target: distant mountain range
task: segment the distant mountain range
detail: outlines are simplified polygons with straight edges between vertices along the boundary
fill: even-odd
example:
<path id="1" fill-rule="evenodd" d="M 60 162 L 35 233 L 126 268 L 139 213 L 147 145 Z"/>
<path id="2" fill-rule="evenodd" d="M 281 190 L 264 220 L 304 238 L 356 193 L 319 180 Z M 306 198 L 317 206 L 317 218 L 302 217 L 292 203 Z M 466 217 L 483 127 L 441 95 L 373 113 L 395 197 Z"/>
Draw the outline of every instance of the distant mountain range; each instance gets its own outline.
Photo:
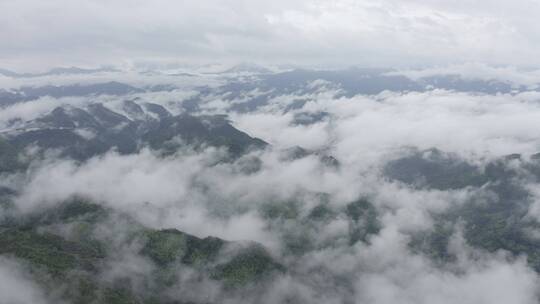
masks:
<path id="1" fill-rule="evenodd" d="M 491 128 L 502 115 L 491 115 L 491 97 L 502 99 L 505 105 L 496 112 L 527 113 L 537 107 L 521 108 L 524 99 L 514 93 L 540 91 L 533 86 L 518 86 L 505 81 L 468 79 L 455 75 L 428 76 L 412 79 L 385 69 L 308 70 L 303 68 L 276 73 L 262 67 L 241 65 L 222 72 L 186 74 L 142 73 L 123 78 L 104 74 L 115 69 L 62 68 L 39 74 L 23 74 L 0 70 L 14 85 L 0 90 L 0 264 L 13 259 L 25 270 L 26 277 L 56 303 L 86 303 L 188 304 L 257 302 L 265 290 L 292 290 L 275 303 L 310 303 L 321 294 L 331 295 L 320 302 L 355 303 L 367 288 L 356 290 L 356 283 L 387 275 L 399 285 L 408 278 L 419 274 L 408 263 L 428 270 L 420 283 L 442 277 L 443 286 L 471 275 L 469 268 L 490 263 L 519 262 L 535 279 L 540 272 L 540 222 L 536 214 L 540 179 L 540 153 L 531 155 L 538 145 L 527 148 L 507 144 L 508 136 L 525 132 L 524 141 L 536 140 L 533 123 L 537 117 L 525 115 L 524 124 L 511 131 L 507 124 L 457 142 L 465 152 L 476 140 L 496 141 L 497 147 L 522 153 L 502 156 L 500 151 L 480 155 L 446 151 L 436 146 L 465 129 Z M 440 95 L 483 104 L 453 118 L 442 106 L 422 114 L 432 90 L 448 90 Z M 131 159 L 128 168 L 143 166 L 148 149 L 153 160 L 134 173 L 114 173 L 108 160 Z M 406 129 L 404 141 L 395 137 L 396 129 L 436 115 L 441 111 L 441 121 L 419 121 L 418 129 Z M 61 84 L 49 75 L 92 75 L 86 82 L 77 77 Z M 114 174 L 127 185 L 120 187 L 114 182 L 93 183 L 97 179 Z M 412 117 L 394 125 L 403 116 L 401 105 L 410 102 Z M 71 170 L 100 170 L 82 178 Z M 464 104 L 448 99 L 452 112 Z M 482 120 L 482 125 L 462 125 L 463 121 Z M 435 134 L 438 122 L 451 127 Z M 363 120 L 380 120 L 377 124 L 358 124 Z M 406 140 L 417 131 L 419 140 Z M 301 298 L 304 289 L 314 297 Z M 490 277 L 479 276 L 477 280 L 490 282 Z M 423 103 L 414 105 L 417 96 Z M 151 176 L 137 181 L 139 175 Z"/>
<path id="2" fill-rule="evenodd" d="M 297 69 L 276 73 L 260 66 L 240 65 L 213 76 L 219 78 L 223 84 L 211 87 L 203 85 L 191 88 L 199 93 L 185 104 L 188 111 L 197 111 L 204 98 L 219 95 L 229 101 L 237 99 L 230 110 L 241 112 L 249 112 L 267 104 L 274 97 L 286 94 L 294 94 L 298 95 L 315 93 L 323 87 L 335 90 L 336 97 L 344 96 L 349 97 L 357 95 L 375 95 L 385 91 L 396 92 L 423 92 L 437 89 L 461 92 L 488 94 L 540 91 L 540 86 L 517 85 L 510 82 L 494 80 L 470 79 L 452 74 L 422 77 L 415 80 L 395 73 L 389 69 L 371 69 L 353 68 L 342 70 L 317 70 Z M 175 89 L 175 75 L 188 75 L 182 72 L 181 74 L 164 74 L 160 76 L 171 77 L 171 83 L 141 87 L 140 83 L 134 84 L 109 78 L 105 81 L 95 80 L 91 83 L 80 83 L 60 85 L 42 85 L 36 84 L 7 89 L 0 89 L 0 108 L 19 102 L 29 101 L 45 96 L 56 97 L 111 95 L 119 96 L 147 92 L 170 91 Z M 0 69 L 0 73 L 9 77 L 19 78 L 66 74 L 89 74 L 115 70 L 111 68 L 92 69 L 70 68 L 58 68 L 42 74 L 20 74 Z M 188 74 L 194 80 L 211 76 Z M 259 92 L 256 96 L 249 97 L 252 92 Z M 251 77 L 243 77 L 246 72 Z"/>
<path id="3" fill-rule="evenodd" d="M 76 67 L 57 67 L 59 68 L 54 68 L 45 72 L 37 73 L 20 73 L 4 69 L 0 69 L 0 75 L 15 78 L 27 78 L 48 76 L 63 75 L 89 74 L 104 72 L 116 72 L 119 70 L 109 67 L 105 67 L 92 69 L 88 69 Z"/>
<path id="4" fill-rule="evenodd" d="M 188 145 L 195 146 L 207 146 L 224 147 L 233 155 L 237 156 L 251 149 L 257 149 L 264 148 L 267 144 L 262 140 L 254 138 L 235 128 L 227 121 L 226 117 L 221 115 L 207 116 L 194 116 L 187 114 L 174 115 L 162 106 L 154 103 L 138 103 L 132 100 L 126 100 L 122 105 L 125 115 L 116 112 L 99 103 L 93 103 L 84 108 L 68 106 L 57 107 L 49 113 L 32 121 L 25 122 L 15 121 L 10 130 L 2 133 L 4 149 L 0 152 L 6 160 L 4 164 L 9 166 L 13 151 L 22 151 L 32 145 L 42 149 L 56 149 L 64 156 L 79 160 L 84 160 L 103 153 L 113 149 L 122 154 L 136 153 L 142 148 L 147 147 L 168 153 L 172 153 L 182 146 Z"/>

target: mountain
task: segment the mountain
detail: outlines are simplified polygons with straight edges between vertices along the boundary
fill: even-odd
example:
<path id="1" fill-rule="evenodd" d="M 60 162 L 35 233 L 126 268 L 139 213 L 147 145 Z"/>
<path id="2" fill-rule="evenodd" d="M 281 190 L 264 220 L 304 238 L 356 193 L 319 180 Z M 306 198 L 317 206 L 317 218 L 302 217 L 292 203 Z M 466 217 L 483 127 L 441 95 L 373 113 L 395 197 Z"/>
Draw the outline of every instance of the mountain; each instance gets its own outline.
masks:
<path id="1" fill-rule="evenodd" d="M 9 218 L 0 220 L 0 255 L 16 257 L 27 264 L 32 277 L 40 286 L 49 291 L 46 295 L 57 301 L 75 303 L 177 303 L 173 291 L 180 284 L 195 284 L 205 281 L 216 286 L 223 285 L 226 292 L 233 293 L 239 290 L 254 289 L 255 284 L 266 284 L 272 277 L 284 274 L 286 270 L 262 245 L 251 242 L 231 242 L 215 237 L 200 238 L 174 229 L 157 230 L 145 227 L 130 217 L 80 198 L 73 198 L 51 209 L 34 212 L 15 221 Z M 152 270 L 139 274 L 144 284 L 138 285 L 136 280 L 123 275 L 104 280 L 103 276 L 107 273 L 107 263 L 127 258 L 126 254 L 131 254 L 141 261 L 145 261 Z M 176 271 L 179 267 L 192 272 L 193 283 L 177 276 Z M 110 231 L 104 235 L 99 230 L 108 225 Z"/>
<path id="2" fill-rule="evenodd" d="M 43 150 L 53 149 L 60 152 L 61 156 L 82 160 L 104 153 L 113 149 L 122 154 L 135 153 L 144 147 L 148 147 L 168 153 L 173 153 L 183 146 L 190 145 L 194 147 L 212 146 L 225 148 L 234 156 L 238 156 L 252 149 L 261 149 L 267 145 L 264 141 L 250 136 L 232 126 L 225 116 L 194 116 L 187 114 L 173 115 L 166 109 L 158 104 L 146 103 L 140 105 L 134 101 L 125 101 L 123 107 L 128 109 L 129 117 L 114 111 L 99 103 L 91 103 L 86 109 L 66 106 L 56 108 L 47 114 L 18 126 L 14 129 L 3 133 L 4 151 L 24 151 L 27 147 L 35 146 Z M 5 160 L 12 158 L 13 152 L 5 152 Z"/>
<path id="3" fill-rule="evenodd" d="M 109 82 L 89 84 L 78 84 L 55 86 L 54 85 L 38 86 L 34 87 L 26 86 L 17 89 L 7 90 L 0 90 L 0 108 L 12 105 L 19 102 L 23 102 L 35 100 L 41 97 L 48 96 L 56 98 L 80 96 L 86 96 L 109 95 L 119 96 L 134 93 L 138 93 L 143 92 L 143 90 L 126 84 L 114 81 Z"/>
<path id="4" fill-rule="evenodd" d="M 540 272 L 540 240 L 530 233 L 538 228 L 538 222 L 532 219 L 528 214 L 532 202 L 531 195 L 525 185 L 529 182 L 540 180 L 540 162 L 535 158 L 526 161 L 518 153 L 490 161 L 482 166 L 471 164 L 455 155 L 435 149 L 420 151 L 411 151 L 410 155 L 393 160 L 386 165 L 384 172 L 387 178 L 423 189 L 450 190 L 470 189 L 471 197 L 461 204 L 452 205 L 449 209 L 434 215 L 435 225 L 434 229 L 414 235 L 409 246 L 415 251 L 424 253 L 438 263 L 447 263 L 458 260 L 456 255 L 450 250 L 451 236 L 459 232 L 455 229 L 462 229 L 463 236 L 468 245 L 491 252 L 504 250 L 515 256 L 525 255 L 529 264 L 535 271 Z M 475 194 L 474 189 L 481 190 Z"/>
<path id="5" fill-rule="evenodd" d="M 468 79 L 463 78 L 458 75 L 440 75 L 424 77 L 416 80 L 395 73 L 390 69 L 380 69 L 350 68 L 343 70 L 312 70 L 298 69 L 290 71 L 263 76 L 260 83 L 264 87 L 278 88 L 282 90 L 288 91 L 300 88 L 307 83 L 317 80 L 323 80 L 336 85 L 342 89 L 345 96 L 351 96 L 359 94 L 365 94 L 369 95 L 376 94 L 386 91 L 402 92 L 405 91 L 423 91 L 435 89 L 442 89 L 463 92 L 473 92 L 490 94 L 503 93 L 509 93 L 515 90 L 520 91 L 525 91 L 529 89 L 524 86 L 513 86 L 509 83 L 501 81 L 492 80 Z"/>
<path id="6" fill-rule="evenodd" d="M 399 74 L 394 70 L 390 69 L 362 68 L 351 68 L 339 70 L 328 70 L 294 69 L 282 72 L 254 72 L 251 77 L 231 77 L 222 85 L 215 88 L 199 88 L 198 100 L 193 100 L 185 105 L 187 110 L 194 111 L 198 109 L 197 102 L 218 95 L 228 101 L 235 101 L 231 106 L 231 110 L 244 113 L 254 111 L 269 104 L 272 99 L 285 95 L 307 95 L 316 94 L 321 91 L 327 92 L 331 91 L 336 98 L 360 95 L 376 95 L 386 91 L 395 92 L 424 92 L 437 89 L 460 92 L 487 94 L 493 95 L 499 93 L 503 94 L 539 90 L 523 85 L 515 85 L 509 82 L 494 80 L 470 79 L 455 75 L 448 75 L 444 74 L 413 79 Z"/>
<path id="7" fill-rule="evenodd" d="M 426 280 L 439 290 L 451 286 L 453 302 L 470 282 L 506 283 L 517 276 L 519 285 L 534 286 L 540 271 L 540 227 L 538 203 L 540 179 L 540 155 L 534 127 L 537 94 L 534 87 L 513 86 L 510 82 L 475 80 L 454 75 L 444 75 L 409 78 L 389 69 L 308 70 L 295 69 L 277 73 L 242 65 L 227 72 L 178 77 L 157 73 L 131 74 L 123 80 L 65 85 L 41 79 L 6 81 L 26 85 L 1 90 L 0 175 L 0 275 L 12 272 L 33 285 L 45 303 L 122 303 L 153 304 L 381 302 L 382 290 L 407 298 L 409 291 L 423 293 Z M 234 126 L 244 126 L 273 140 L 271 145 Z M 485 285 L 466 290 L 475 302 Z M 533 84 L 533 77 L 519 80 Z M 83 73 L 60 70 L 55 73 Z"/>
<path id="8" fill-rule="evenodd" d="M 49 76 L 66 75 L 80 75 L 97 73 L 104 72 L 116 72 L 119 70 L 109 67 L 105 67 L 92 69 L 88 69 L 76 67 L 57 67 L 59 68 L 54 68 L 48 71 L 40 73 L 19 73 L 4 69 L 0 69 L 0 75 L 3 75 L 7 77 L 18 78 L 28 78 Z"/>
<path id="9" fill-rule="evenodd" d="M 274 72 L 273 71 L 265 67 L 259 65 L 247 63 L 243 63 L 236 65 L 220 73 L 225 74 L 251 74 L 256 75 L 271 74 Z"/>

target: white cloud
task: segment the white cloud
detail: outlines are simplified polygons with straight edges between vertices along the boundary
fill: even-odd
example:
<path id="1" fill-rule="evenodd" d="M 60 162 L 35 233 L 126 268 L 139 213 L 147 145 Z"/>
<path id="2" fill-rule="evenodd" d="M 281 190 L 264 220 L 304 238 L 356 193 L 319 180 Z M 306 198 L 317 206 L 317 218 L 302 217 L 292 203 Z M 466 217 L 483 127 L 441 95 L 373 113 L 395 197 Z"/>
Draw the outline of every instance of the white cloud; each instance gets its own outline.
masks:
<path id="1" fill-rule="evenodd" d="M 500 67 L 496 67 L 478 63 L 464 63 L 466 64 L 444 66 L 418 69 L 414 70 L 404 70 L 387 73 L 390 75 L 404 75 L 414 80 L 432 76 L 450 75 L 459 76 L 463 79 L 468 80 L 474 80 L 497 81 L 508 83 L 514 86 L 524 86 L 530 89 L 536 89 L 540 81 L 540 70 L 520 70 L 512 66 Z"/>
<path id="2" fill-rule="evenodd" d="M 48 303 L 44 292 L 31 278 L 23 267 L 15 261 L 1 257 L 0 260 L 0 302 L 8 304 L 43 304 Z"/>
<path id="3" fill-rule="evenodd" d="M 531 0 L 505 1 L 501 0 L 456 2 L 447 0 L 439 1 L 396 1 L 306 0 L 264 2 L 239 0 L 202 2 L 161 0 L 157 2 L 133 1 L 71 1 L 63 0 L 47 1 L 23 0 L 0 2 L 0 11 L 5 12 L 0 20 L 2 47 L 0 65 L 13 68 L 30 69 L 42 69 L 51 65 L 69 65 L 130 64 L 134 62 L 167 62 L 252 61 L 326 65 L 339 64 L 343 65 L 356 64 L 382 66 L 403 66 L 470 61 L 532 65 L 538 64 L 534 59 L 540 44 L 540 35 L 537 14 L 540 8 L 536 2 Z"/>
<path id="4" fill-rule="evenodd" d="M 537 301 L 538 277 L 523 259 L 512 259 L 501 253 L 490 254 L 474 251 L 458 241 L 453 242 L 451 250 L 458 254 L 458 261 L 440 269 L 425 257 L 409 252 L 409 232 L 431 229 L 432 213 L 469 200 L 474 191 L 469 189 L 452 191 L 418 190 L 380 179 L 380 167 L 389 159 L 400 155 L 405 147 L 429 148 L 436 147 L 478 162 L 512 153 L 534 154 L 540 148 L 540 138 L 537 133 L 540 116 L 540 94 L 536 92 L 490 95 L 435 90 L 428 92 L 384 92 L 378 95 L 335 98 L 332 91 L 306 95 L 296 94 L 275 97 L 269 105 L 251 113 L 235 113 L 230 116 L 239 129 L 273 143 L 274 148 L 248 155 L 261 159 L 261 170 L 247 174 L 240 173 L 239 163 L 215 163 L 220 151 L 211 148 L 198 154 L 188 150 L 169 157 L 162 157 L 147 150 L 128 156 L 110 153 L 81 164 L 64 160 L 47 160 L 32 167 L 28 176 L 10 177 L 21 184 L 21 194 L 16 200 L 16 206 L 26 211 L 54 204 L 73 195 L 81 195 L 130 214 L 142 223 L 155 228 L 175 228 L 202 237 L 210 235 L 230 240 L 251 240 L 260 242 L 279 253 L 282 230 L 297 228 L 302 223 L 272 227 L 259 213 L 261 204 L 294 200 L 300 201 L 302 216 L 319 202 L 314 193 L 330 193 L 330 205 L 337 209 L 361 196 L 367 196 L 379 211 L 383 231 L 369 243 L 343 247 L 339 240 L 346 238 L 349 226 L 345 218 L 338 218 L 322 224 L 314 224 L 309 232 L 317 236 L 316 244 L 328 242 L 334 245 L 312 251 L 302 257 L 284 257 L 284 262 L 295 269 L 263 292 L 267 301 L 279 302 L 289 297 L 302 299 L 310 303 L 352 302 L 365 303 L 533 303 Z M 343 164 L 337 169 L 323 167 L 315 155 L 294 161 L 283 161 L 280 150 L 298 144 L 309 148 L 332 147 L 328 151 Z M 0 113 L 0 121 L 19 116 L 29 120 L 61 103 L 83 103 L 89 100 L 76 98 L 56 100 L 43 99 L 47 105 L 38 102 L 16 105 Z M 302 111 L 331 113 L 329 118 L 310 126 L 291 126 L 294 114 Z M 111 267 L 111 276 L 128 272 L 138 276 L 145 271 L 131 267 L 139 261 L 131 259 Z M 187 93 L 178 91 L 165 94 L 146 94 L 147 99 L 155 98 L 161 103 L 190 97 Z M 25 281 L 16 276 L 3 278 L 4 273 L 18 273 L 15 267 L 0 263 L 0 278 L 13 285 Z M 302 109 L 283 114 L 283 108 L 298 97 L 311 100 Z M 218 96 L 211 96 L 209 110 L 227 111 L 226 103 Z M 495 72 L 500 78 L 505 70 L 480 71 L 478 77 Z M 97 100 L 115 103 L 125 98 L 108 97 Z M 516 81 L 528 82 L 530 75 L 526 75 Z M 536 205 L 531 214 L 539 213 Z"/>

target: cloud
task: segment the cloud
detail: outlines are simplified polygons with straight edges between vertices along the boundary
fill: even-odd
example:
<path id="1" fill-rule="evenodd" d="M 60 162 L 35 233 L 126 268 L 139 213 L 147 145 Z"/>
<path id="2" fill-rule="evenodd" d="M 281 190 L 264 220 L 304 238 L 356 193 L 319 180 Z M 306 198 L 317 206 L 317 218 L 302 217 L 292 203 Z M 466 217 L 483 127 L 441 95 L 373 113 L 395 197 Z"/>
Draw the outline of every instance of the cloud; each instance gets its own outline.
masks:
<path id="1" fill-rule="evenodd" d="M 496 96 L 436 90 L 422 93 L 396 93 L 384 92 L 378 95 L 335 98 L 332 93 L 319 92 L 315 94 L 279 96 L 271 100 L 269 105 L 251 113 L 230 113 L 235 126 L 251 135 L 270 142 L 273 149 L 250 155 L 261 160 L 261 170 L 251 174 L 241 173 L 241 162 L 230 164 L 215 164 L 220 152 L 211 148 L 200 154 L 187 150 L 171 157 L 163 158 L 152 152 L 145 150 L 138 154 L 123 156 L 113 153 L 94 158 L 82 164 L 64 160 L 48 160 L 33 167 L 26 180 L 17 179 L 22 186 L 18 204 L 21 209 L 30 210 L 38 206 L 46 206 L 75 195 L 83 195 L 120 209 L 134 211 L 141 220 L 155 227 L 173 226 L 201 236 L 214 235 L 234 239 L 251 239 L 273 244 L 276 240 L 265 231 L 264 223 L 256 214 L 257 206 L 265 202 L 280 201 L 296 198 L 302 193 L 330 193 L 333 204 L 342 205 L 364 195 L 377 198 L 377 204 L 397 210 L 403 224 L 412 227 L 422 227 L 429 219 L 428 211 L 443 210 L 447 205 L 466 200 L 468 193 L 424 193 L 412 191 L 380 180 L 380 168 L 388 160 L 397 157 L 408 147 L 427 149 L 434 147 L 453 153 L 477 163 L 513 153 L 533 154 L 537 152 L 540 143 L 534 127 L 540 118 L 538 111 L 540 95 L 534 92 Z M 90 100 L 74 98 L 18 104 L 4 111 L 5 121 L 18 116 L 29 120 L 58 104 L 85 103 Z M 338 170 L 322 166 L 316 155 L 293 161 L 284 161 L 282 151 L 295 145 L 315 150 L 320 149 L 337 158 L 342 165 Z M 329 118 L 312 125 L 302 126 L 291 124 L 294 113 L 306 112 L 329 112 Z M 283 109 L 296 98 L 310 100 L 302 108 L 283 114 Z M 163 96 L 163 102 L 184 98 L 185 92 L 172 92 Z M 210 217 L 215 217 L 216 228 L 209 229 L 203 223 Z M 98 100 L 112 105 L 124 99 L 111 97 Z M 244 231 L 241 222 L 255 228 Z M 157 97 L 152 93 L 144 98 Z"/>
<path id="2" fill-rule="evenodd" d="M 404 155 L 410 147 L 421 149 L 436 147 L 477 164 L 512 153 L 522 153 L 527 156 L 538 151 L 540 144 L 536 126 L 540 120 L 538 92 L 491 95 L 436 90 L 425 92 L 384 92 L 374 96 L 335 97 L 335 91 L 330 88 L 312 94 L 294 93 L 272 98 L 268 105 L 248 113 L 233 113 L 221 95 L 211 95 L 203 111 L 228 113 L 238 128 L 273 144 L 268 150 L 253 152 L 233 162 L 221 162 L 222 150 L 211 148 L 196 152 L 188 148 L 166 157 L 145 149 L 136 154 L 126 155 L 111 152 L 80 163 L 64 159 L 49 158 L 33 163 L 26 175 L 9 176 L 8 180 L 20 190 L 14 204 L 24 213 L 46 208 L 72 196 L 79 195 L 131 215 L 144 225 L 155 228 L 175 228 L 200 237 L 215 236 L 230 240 L 252 240 L 266 245 L 290 270 L 255 296 L 270 304 L 292 300 L 309 303 L 537 303 L 538 275 L 529 267 L 523 257 L 511 257 L 503 252 L 488 253 L 468 247 L 459 233 L 454 235 L 449 249 L 458 256 L 457 261 L 438 265 L 424 255 L 412 253 L 409 243 L 412 234 L 433 229 L 433 214 L 444 212 L 449 207 L 469 201 L 483 189 L 436 190 L 418 189 L 384 179 L 380 171 L 388 160 Z M 345 205 L 361 197 L 367 197 L 378 212 L 381 232 L 351 246 L 348 241 L 349 221 L 341 212 Z M 30 120 L 60 104 L 84 104 L 91 101 L 101 101 L 112 107 L 125 97 L 46 99 L 13 106 L 0 113 L 0 122 L 19 117 Z M 111 260 L 104 277 L 110 279 L 127 275 L 142 277 L 153 269 L 138 257 L 126 252 L 122 261 Z M 339 159 L 339 168 L 324 166 L 316 155 L 293 160 L 284 159 L 283 150 L 298 144 L 311 149 L 321 149 Z M 269 219 L 261 212 L 263 205 L 282 203 L 298 203 L 297 219 Z M 313 250 L 297 255 L 286 252 L 283 240 L 290 233 L 300 234 L 313 242 Z M 18 266 L 0 261 L 0 280 L 11 286 L 28 283 Z M 180 286 L 177 296 L 197 297 L 203 288 L 211 288 L 211 298 L 220 298 L 221 294 L 215 285 L 206 283 L 190 288 Z M 167 93 L 150 93 L 142 96 L 165 104 L 192 96 L 181 90 Z M 291 123 L 295 114 L 327 112 L 328 117 L 312 125 L 299 126 Z M 318 222 L 308 218 L 314 207 L 325 203 L 338 213 L 334 218 Z M 284 111 L 296 99 L 309 100 L 302 108 Z M 258 159 L 257 170 L 244 170 L 245 163 Z M 190 272 L 182 269 L 179 276 L 192 286 Z M 34 298 L 32 292 L 15 299 L 24 303 Z M 234 297 L 225 299 L 233 303 L 240 301 Z M 496 69 L 485 72 L 496 72 L 501 78 L 502 72 Z M 539 213 L 536 205 L 530 214 Z"/>
<path id="3" fill-rule="evenodd" d="M 0 259 L 0 298 L 3 303 L 16 304 L 43 304 L 48 303 L 45 293 L 31 278 L 23 267 L 15 261 L 2 257 Z"/>
<path id="4" fill-rule="evenodd" d="M 538 70 L 522 70 L 518 69 L 514 66 L 496 67 L 478 63 L 466 63 L 464 64 L 443 66 L 409 70 L 404 70 L 387 73 L 390 75 L 404 75 L 414 80 L 418 80 L 426 77 L 446 75 L 459 76 L 463 79 L 471 80 L 498 81 L 508 83 L 516 87 L 523 86 L 533 89 L 537 88 L 540 81 L 540 74 Z"/>
<path id="5" fill-rule="evenodd" d="M 322 94 L 318 95 L 302 94 L 287 96 L 288 100 L 305 99 L 310 101 L 301 109 L 283 114 L 283 109 L 287 106 L 279 105 L 280 101 L 271 101 L 271 105 L 252 113 L 242 114 L 232 113 L 234 124 L 241 129 L 283 148 L 292 146 L 296 143 L 314 149 L 331 147 L 330 153 L 343 162 L 358 169 L 365 169 L 406 147 L 415 147 L 422 149 L 437 147 L 445 151 L 457 153 L 463 157 L 476 161 L 485 158 L 492 158 L 514 153 L 533 154 L 537 152 L 540 146 L 535 126 L 539 118 L 540 94 L 536 92 L 527 92 L 515 94 L 499 94 L 495 95 L 457 92 L 442 90 L 433 90 L 425 92 L 386 92 L 373 96 L 364 96 L 360 95 L 348 98 Z M 310 126 L 297 126 L 290 123 L 294 114 L 304 112 L 314 113 L 323 112 L 329 113 L 329 118 Z M 278 110 L 272 109 L 275 105 Z"/>
<path id="6" fill-rule="evenodd" d="M 359 254 L 368 260 L 366 271 L 356 283 L 358 291 L 359 302 L 364 303 L 456 303 L 504 303 L 508 301 L 518 303 L 533 303 L 537 301 L 536 286 L 538 279 L 538 275 L 528 268 L 524 260 L 509 261 L 503 256 L 475 253 L 480 255 L 475 258 L 463 255 L 471 251 L 457 236 L 454 250 L 462 254 L 461 261 L 454 265 L 454 270 L 443 270 L 435 268 L 421 256 L 412 256 L 406 253 L 405 243 L 403 237 L 393 229 L 389 228 L 381 233 L 373 242 L 373 246 Z"/>
<path id="7" fill-rule="evenodd" d="M 315 149 L 323 147 L 329 142 L 329 135 L 326 131 L 327 123 L 318 123 L 310 126 L 292 125 L 294 117 L 292 113 L 287 114 L 269 113 L 257 113 L 250 115 L 243 115 L 233 118 L 235 122 L 235 126 L 240 129 L 249 130 L 252 135 L 257 137 L 264 138 L 269 144 L 276 144 L 285 147 L 289 147 L 300 146 L 309 149 Z M 276 129 L 282 130 L 279 132 L 275 132 Z"/>
<path id="8" fill-rule="evenodd" d="M 74 2 L 64 0 L 46 1 L 1 1 L 0 9 L 4 14 L 0 24 L 3 29 L 0 38 L 5 43 L 0 54 L 3 59 L 0 64 L 7 67 L 30 70 L 43 69 L 52 65 L 86 65 L 177 62 L 248 61 L 291 63 L 313 65 L 357 64 L 373 66 L 402 66 L 450 63 L 468 61 L 479 61 L 488 63 L 537 65 L 533 60 L 540 44 L 537 18 L 538 4 L 530 0 L 508 1 L 496 0 L 489 2 L 470 1 L 465 4 L 452 1 L 376 1 L 326 0 L 308 1 L 300 0 L 265 3 L 240 0 L 207 2 L 162 0 L 152 4 L 142 1 L 93 1 L 85 0 Z"/>

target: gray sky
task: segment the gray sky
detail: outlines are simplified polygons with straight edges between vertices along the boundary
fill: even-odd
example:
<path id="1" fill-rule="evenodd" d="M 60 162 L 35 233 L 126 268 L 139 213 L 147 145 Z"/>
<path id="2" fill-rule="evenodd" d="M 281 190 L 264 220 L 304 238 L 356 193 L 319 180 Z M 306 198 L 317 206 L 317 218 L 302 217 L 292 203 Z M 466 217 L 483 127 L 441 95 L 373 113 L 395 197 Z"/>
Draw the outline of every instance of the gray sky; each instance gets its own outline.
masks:
<path id="1" fill-rule="evenodd" d="M 122 65 L 153 63 L 186 62 L 190 63 L 229 62 L 287 63 L 324 66 L 346 65 L 381 66 L 406 66 L 444 64 L 463 62 L 480 62 L 492 64 L 537 65 L 540 48 L 540 2 L 533 0 L 410 0 L 283 0 L 265 1 L 243 0 L 157 0 L 151 1 L 129 0 L 0 0 L 0 11 L 4 14 L 0 20 L 0 66 L 18 70 L 38 70 L 60 65 L 76 65 L 91 66 L 107 64 Z"/>

